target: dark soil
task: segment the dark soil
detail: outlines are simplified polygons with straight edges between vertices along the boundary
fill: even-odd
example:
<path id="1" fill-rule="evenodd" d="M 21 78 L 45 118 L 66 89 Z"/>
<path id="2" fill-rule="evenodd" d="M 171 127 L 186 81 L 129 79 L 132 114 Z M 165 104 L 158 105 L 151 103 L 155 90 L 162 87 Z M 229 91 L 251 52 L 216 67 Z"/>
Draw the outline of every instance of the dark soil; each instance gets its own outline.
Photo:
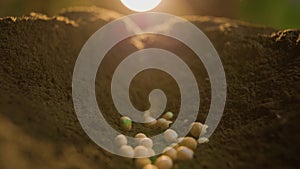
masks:
<path id="1" fill-rule="evenodd" d="M 59 16 L 51 17 L 33 13 L 29 16 L 16 18 L 10 17 L 0 19 L 0 151 L 0 169 L 106 169 L 133 168 L 132 161 L 110 154 L 93 143 L 83 131 L 76 117 L 73 106 L 71 93 L 72 75 L 75 62 L 81 48 L 88 38 L 97 30 L 108 22 L 121 16 L 120 14 L 107 10 L 95 8 L 74 8 L 62 12 Z M 183 169 L 201 168 L 244 169 L 268 168 L 273 169 L 300 168 L 300 103 L 300 30 L 277 30 L 270 28 L 222 18 L 187 16 L 186 18 L 200 28 L 211 40 L 218 52 L 223 63 L 227 78 L 228 92 L 225 110 L 220 124 L 208 143 L 199 146 L 194 160 L 187 163 L 180 163 L 177 167 Z M 145 35 L 124 40 L 108 53 L 99 70 L 96 85 L 97 99 L 107 98 L 105 102 L 98 103 L 102 110 L 107 121 L 117 130 L 121 131 L 118 125 L 119 116 L 112 102 L 109 88 L 112 72 L 121 61 L 129 54 L 143 47 L 160 47 L 174 52 L 186 62 L 197 76 L 202 100 L 198 120 L 204 122 L 210 104 L 210 84 L 202 64 L 188 48 L 179 42 L 167 37 L 152 35 Z M 167 110 L 178 111 L 180 93 L 173 79 L 160 71 L 149 70 L 141 73 L 133 80 L 130 90 L 132 102 L 138 109 L 146 109 L 149 104 L 147 98 L 149 91 L 154 88 L 162 88 L 168 96 Z M 143 130 L 150 135 L 162 132 L 154 128 L 150 129 L 137 124 L 128 135 L 132 135 Z"/>

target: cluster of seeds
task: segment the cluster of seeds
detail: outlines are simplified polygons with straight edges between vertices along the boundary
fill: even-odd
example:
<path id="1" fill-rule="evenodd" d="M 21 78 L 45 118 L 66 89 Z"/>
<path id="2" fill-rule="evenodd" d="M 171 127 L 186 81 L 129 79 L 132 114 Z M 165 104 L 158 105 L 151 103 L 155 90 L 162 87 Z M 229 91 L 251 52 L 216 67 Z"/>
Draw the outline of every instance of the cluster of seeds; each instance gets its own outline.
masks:
<path id="1" fill-rule="evenodd" d="M 147 110 L 144 114 L 144 122 L 145 122 L 147 126 L 153 126 L 155 125 L 163 129 L 165 129 L 169 128 L 170 124 L 172 124 L 171 118 L 172 119 L 174 115 L 172 112 L 168 112 L 163 115 L 162 118 L 160 118 L 157 120 L 150 115 L 152 114 L 148 111 Z"/>
<path id="2" fill-rule="evenodd" d="M 153 145 L 153 141 L 144 134 L 142 133 L 138 133 L 135 137 L 137 141 L 136 141 L 135 145 L 136 145 L 134 148 L 127 144 L 128 143 L 127 140 L 126 136 L 122 135 L 123 134 L 118 135 L 115 139 L 115 144 L 119 147 L 119 151 L 120 155 L 125 156 L 131 158 L 145 157 L 154 156 L 155 154 L 154 150 L 152 149 Z"/>
<path id="3" fill-rule="evenodd" d="M 182 161 L 187 161 L 192 160 L 194 156 L 194 152 L 197 148 L 198 144 L 208 143 L 208 138 L 203 137 L 207 130 L 208 126 L 203 124 L 199 122 L 195 122 L 191 124 L 190 129 L 190 134 L 192 137 L 178 137 L 177 132 L 171 129 L 168 129 L 170 124 L 172 123 L 173 113 L 169 112 L 165 113 L 161 118 L 157 120 L 151 116 L 150 112 L 145 112 L 144 116 L 147 127 L 148 126 L 156 125 L 162 128 L 167 129 L 163 134 L 166 141 L 170 143 L 170 146 L 164 148 L 163 153 L 157 157 L 155 161 L 151 161 L 150 158 L 144 158 L 147 157 L 151 157 L 155 155 L 153 148 L 153 141 L 144 134 L 143 133 L 139 133 L 135 136 L 136 140 L 134 148 L 129 145 L 128 144 L 126 136 L 122 135 L 118 135 L 115 139 L 115 144 L 119 147 L 119 151 L 120 155 L 125 156 L 132 158 L 136 158 L 134 162 L 136 169 L 170 169 L 174 168 L 175 163 Z M 126 117 L 122 117 L 120 121 L 122 129 L 129 131 L 132 124 L 130 118 Z"/>

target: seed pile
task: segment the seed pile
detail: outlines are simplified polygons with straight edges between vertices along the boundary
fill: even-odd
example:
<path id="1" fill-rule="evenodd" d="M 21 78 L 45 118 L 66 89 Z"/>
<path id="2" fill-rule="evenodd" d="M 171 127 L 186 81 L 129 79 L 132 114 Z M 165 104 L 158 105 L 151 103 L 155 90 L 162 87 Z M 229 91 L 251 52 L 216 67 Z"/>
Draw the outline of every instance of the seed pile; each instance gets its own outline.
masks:
<path id="1" fill-rule="evenodd" d="M 190 135 L 194 137 L 182 137 L 178 138 L 177 132 L 169 128 L 170 124 L 172 123 L 172 119 L 174 115 L 172 112 L 166 112 L 161 118 L 157 120 L 151 116 L 150 112 L 146 110 L 144 117 L 145 125 L 150 126 L 156 125 L 166 130 L 163 134 L 166 141 L 170 143 L 170 146 L 164 148 L 162 154 L 157 156 L 157 158 L 151 158 L 152 162 L 149 158 L 155 156 L 155 152 L 153 149 L 153 141 L 149 138 L 143 133 L 136 134 L 135 147 L 128 145 L 127 137 L 121 134 L 115 137 L 115 144 L 119 147 L 119 151 L 120 155 L 125 156 L 131 158 L 135 158 L 134 163 L 136 169 L 170 169 L 174 168 L 175 163 L 182 161 L 187 161 L 192 160 L 194 156 L 194 152 L 197 148 L 198 144 L 208 143 L 209 139 L 203 136 L 207 133 L 208 126 L 203 124 L 199 122 L 195 122 L 190 125 Z M 120 125 L 122 129 L 126 131 L 130 131 L 132 127 L 132 120 L 128 117 L 122 117 L 120 120 Z"/>

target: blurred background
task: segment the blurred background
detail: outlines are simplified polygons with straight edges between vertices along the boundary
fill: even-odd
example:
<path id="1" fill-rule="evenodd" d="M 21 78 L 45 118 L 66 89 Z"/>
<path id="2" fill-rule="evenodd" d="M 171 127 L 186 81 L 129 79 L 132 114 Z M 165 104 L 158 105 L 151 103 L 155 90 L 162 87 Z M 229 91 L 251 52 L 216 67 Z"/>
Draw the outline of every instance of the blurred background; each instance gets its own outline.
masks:
<path id="1" fill-rule="evenodd" d="M 271 26 L 277 28 L 283 29 L 284 28 L 300 28 L 300 0 L 162 0 L 162 2 L 154 11 L 166 12 L 178 15 L 183 15 L 194 14 L 203 15 L 224 17 L 237 19 L 247 21 L 253 23 Z M 62 8 L 77 6 L 89 6 L 94 5 L 114 10 L 121 13 L 126 14 L 133 13 L 125 8 L 119 0 L 0 0 L 0 17 L 11 16 L 20 16 L 29 14 L 31 12 L 40 12 L 49 15 L 56 15 Z"/>

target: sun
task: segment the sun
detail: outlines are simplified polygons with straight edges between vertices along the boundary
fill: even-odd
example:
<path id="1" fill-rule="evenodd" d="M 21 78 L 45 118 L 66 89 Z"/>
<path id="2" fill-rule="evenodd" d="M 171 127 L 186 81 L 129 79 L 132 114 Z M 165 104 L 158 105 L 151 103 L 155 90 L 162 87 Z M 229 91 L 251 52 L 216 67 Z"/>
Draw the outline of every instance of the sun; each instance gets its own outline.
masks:
<path id="1" fill-rule="evenodd" d="M 125 6 L 131 10 L 138 12 L 145 12 L 153 9 L 159 5 L 161 1 L 162 0 L 121 0 L 121 1 Z"/>

